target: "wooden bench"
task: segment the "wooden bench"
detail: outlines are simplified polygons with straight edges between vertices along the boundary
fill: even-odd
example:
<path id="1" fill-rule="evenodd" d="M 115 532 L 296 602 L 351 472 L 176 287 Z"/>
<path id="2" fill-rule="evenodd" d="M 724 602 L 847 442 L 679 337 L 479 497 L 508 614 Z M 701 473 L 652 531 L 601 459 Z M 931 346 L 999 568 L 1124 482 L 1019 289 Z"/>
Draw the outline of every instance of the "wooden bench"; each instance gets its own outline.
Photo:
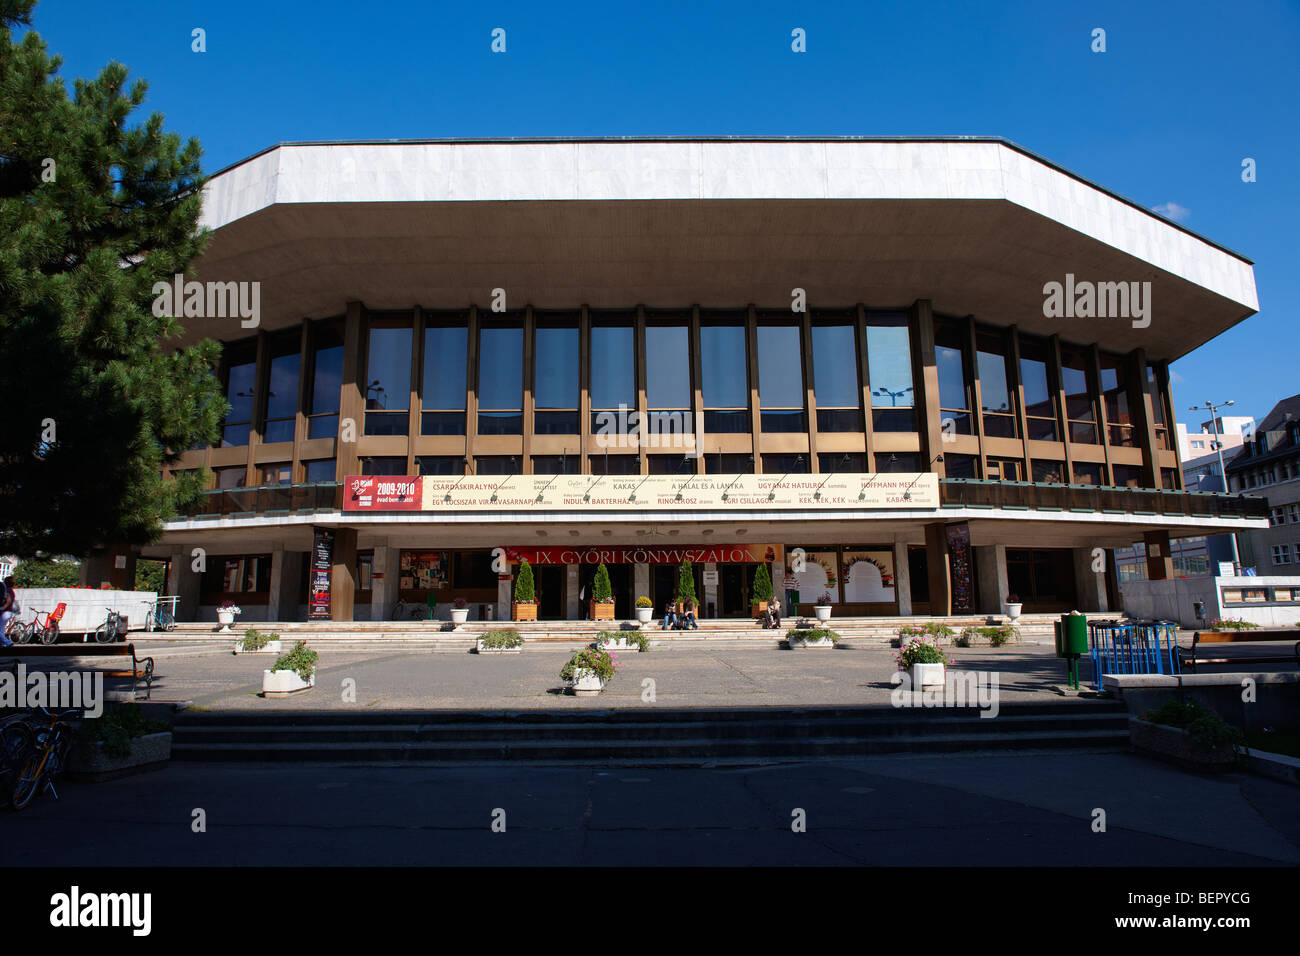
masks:
<path id="1" fill-rule="evenodd" d="M 1198 631 L 1194 633 L 1190 650 L 1180 650 L 1182 667 L 1189 667 L 1194 673 L 1198 664 L 1261 663 L 1300 663 L 1300 628 L 1282 629 L 1260 629 L 1217 631 Z M 1203 658 L 1198 656 L 1198 650 L 1202 644 L 1273 642 L 1295 642 L 1292 656 L 1244 657 L 1230 658 Z"/>
<path id="2" fill-rule="evenodd" d="M 17 660 L 28 658 L 71 657 L 130 657 L 132 665 L 131 671 L 124 670 L 105 671 L 106 676 L 132 679 L 134 692 L 135 683 L 142 679 L 146 682 L 147 696 L 151 693 L 151 687 L 154 671 L 154 661 L 152 657 L 137 657 L 133 644 L 110 643 L 106 644 L 18 645 L 0 650 L 0 658 Z"/>

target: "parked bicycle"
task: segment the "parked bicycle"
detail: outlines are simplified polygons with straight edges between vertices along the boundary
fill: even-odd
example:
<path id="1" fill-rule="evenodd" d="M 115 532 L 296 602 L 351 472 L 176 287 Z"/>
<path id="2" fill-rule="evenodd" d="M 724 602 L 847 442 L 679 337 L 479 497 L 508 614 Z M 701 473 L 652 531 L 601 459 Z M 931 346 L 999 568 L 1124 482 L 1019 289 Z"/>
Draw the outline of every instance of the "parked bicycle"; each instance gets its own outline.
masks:
<path id="1" fill-rule="evenodd" d="M 394 607 L 391 620 L 426 620 L 429 615 L 429 609 L 427 605 L 422 603 L 399 600 Z"/>
<path id="2" fill-rule="evenodd" d="M 7 622 L 5 633 L 6 638 L 11 642 L 15 644 L 23 644 L 28 642 L 31 638 L 30 630 L 34 622 L 23 622 L 16 615 Z"/>
<path id="3" fill-rule="evenodd" d="M 75 709 L 59 712 L 52 712 L 44 707 L 36 708 L 48 723 L 36 723 L 33 745 L 17 775 L 11 798 L 11 805 L 15 811 L 25 809 L 38 793 L 48 792 L 57 800 L 58 794 L 54 784 L 58 774 L 63 768 L 73 741 L 74 727 L 66 718 L 79 712 Z"/>
<path id="4" fill-rule="evenodd" d="M 35 641 L 45 645 L 50 645 L 56 643 L 59 637 L 60 623 L 67 609 L 66 603 L 59 603 L 53 611 L 45 614 L 45 621 L 41 621 L 40 616 L 42 612 L 36 611 L 36 617 L 28 626 L 25 643 Z"/>
<path id="5" fill-rule="evenodd" d="M 25 714 L 7 716 L 0 724 L 0 792 L 6 800 L 12 794 L 15 782 L 29 755 L 35 740 L 35 733 L 27 721 Z"/>
<path id="6" fill-rule="evenodd" d="M 173 631 L 176 626 L 176 610 L 180 596 L 160 596 L 146 614 L 145 627 L 146 632 L 159 631 Z"/>
<path id="7" fill-rule="evenodd" d="M 125 629 L 125 620 L 121 614 L 112 608 L 107 607 L 108 614 L 105 623 L 96 628 L 94 633 L 96 642 L 103 644 L 115 642 Z"/>

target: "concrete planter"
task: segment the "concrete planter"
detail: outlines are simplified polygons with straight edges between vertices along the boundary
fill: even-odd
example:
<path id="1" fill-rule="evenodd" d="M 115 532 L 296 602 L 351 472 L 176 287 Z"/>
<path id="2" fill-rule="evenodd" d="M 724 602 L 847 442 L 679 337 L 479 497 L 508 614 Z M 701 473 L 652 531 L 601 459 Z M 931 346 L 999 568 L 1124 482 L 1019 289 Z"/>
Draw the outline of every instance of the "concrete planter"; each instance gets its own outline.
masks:
<path id="1" fill-rule="evenodd" d="M 233 653 L 237 655 L 243 653 L 272 653 L 278 656 L 281 654 L 282 640 L 273 640 L 264 645 L 260 648 L 253 650 L 245 649 L 243 640 L 242 639 L 234 643 Z"/>
<path id="2" fill-rule="evenodd" d="M 571 691 L 576 696 L 596 696 L 603 690 L 605 683 L 598 675 L 591 671 L 583 669 L 576 669 L 571 684 Z"/>
<path id="3" fill-rule="evenodd" d="M 832 609 L 831 605 L 815 605 L 814 610 L 817 620 L 822 622 L 830 620 Z"/>
<path id="4" fill-rule="evenodd" d="M 631 642 L 623 637 L 615 641 L 607 640 L 601 642 L 599 646 L 604 650 L 609 651 L 639 651 L 639 644 Z"/>
<path id="5" fill-rule="evenodd" d="M 635 612 L 637 621 L 642 624 L 647 624 L 651 622 L 653 611 L 653 607 L 646 608 L 640 607 L 636 607 Z"/>
<path id="6" fill-rule="evenodd" d="M 915 692 L 928 686 L 945 686 L 945 663 L 920 663 L 911 665 L 910 672 L 912 688 Z"/>
<path id="7" fill-rule="evenodd" d="M 159 768 L 171 758 L 172 732 L 162 731 L 132 739 L 130 753 L 124 757 L 110 756 L 104 752 L 102 744 L 91 744 L 79 743 L 70 751 L 67 770 L 69 774 L 78 778 L 90 781 L 106 780 Z"/>
<path id="8" fill-rule="evenodd" d="M 309 689 L 315 685 L 314 671 L 309 681 L 305 681 L 293 670 L 277 670 L 273 671 L 268 669 L 263 671 L 262 693 L 265 698 L 283 697 Z"/>
<path id="9" fill-rule="evenodd" d="M 1012 621 L 1017 620 L 1021 615 L 1023 607 L 1023 603 L 1009 603 L 1005 604 L 1007 617 Z"/>
<path id="10" fill-rule="evenodd" d="M 1129 718 L 1130 743 L 1136 751 L 1164 759 L 1195 769 L 1218 771 L 1232 770 L 1236 765 L 1236 754 L 1231 745 L 1207 749 L 1194 739 L 1188 731 L 1175 727 L 1157 724 L 1137 718 Z"/>
<path id="11" fill-rule="evenodd" d="M 220 626 L 219 633 L 230 633 L 230 628 L 239 612 L 234 610 L 218 609 L 216 613 Z"/>
<path id="12" fill-rule="evenodd" d="M 826 637 L 811 640 L 801 637 L 790 637 L 789 642 L 791 649 L 800 648 L 834 648 L 835 644 L 830 638 Z"/>
<path id="13" fill-rule="evenodd" d="M 523 647 L 500 647 L 494 648 L 490 647 L 486 647 L 481 639 L 476 641 L 476 652 L 479 654 L 519 654 Z"/>
<path id="14" fill-rule="evenodd" d="M 450 611 L 451 620 L 455 626 L 459 626 L 465 624 L 468 618 L 469 608 L 456 608 L 452 607 Z"/>

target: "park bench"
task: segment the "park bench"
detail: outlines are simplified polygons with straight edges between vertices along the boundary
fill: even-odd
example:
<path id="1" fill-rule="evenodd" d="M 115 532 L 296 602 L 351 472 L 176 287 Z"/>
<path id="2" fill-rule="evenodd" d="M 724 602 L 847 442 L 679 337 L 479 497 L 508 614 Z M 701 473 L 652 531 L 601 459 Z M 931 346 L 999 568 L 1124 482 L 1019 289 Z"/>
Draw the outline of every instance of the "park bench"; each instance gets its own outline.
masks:
<path id="1" fill-rule="evenodd" d="M 1264 663 L 1300 663 L 1300 628 L 1280 629 L 1259 629 L 1217 631 L 1197 631 L 1193 635 L 1191 648 L 1182 652 L 1181 664 L 1195 672 L 1198 664 L 1226 664 L 1238 662 L 1247 664 Z M 1203 644 L 1220 644 L 1266 642 L 1296 642 L 1291 656 L 1245 657 L 1199 657 L 1198 652 Z"/>
<path id="2" fill-rule="evenodd" d="M 147 697 L 150 693 L 154 671 L 154 661 L 152 657 L 137 657 L 133 643 L 113 644 L 17 645 L 3 649 L 0 657 L 16 661 L 20 659 L 62 657 L 118 657 L 131 659 L 131 669 L 105 671 L 105 676 L 119 678 L 131 678 L 133 692 L 136 683 L 142 679 L 146 683 Z"/>

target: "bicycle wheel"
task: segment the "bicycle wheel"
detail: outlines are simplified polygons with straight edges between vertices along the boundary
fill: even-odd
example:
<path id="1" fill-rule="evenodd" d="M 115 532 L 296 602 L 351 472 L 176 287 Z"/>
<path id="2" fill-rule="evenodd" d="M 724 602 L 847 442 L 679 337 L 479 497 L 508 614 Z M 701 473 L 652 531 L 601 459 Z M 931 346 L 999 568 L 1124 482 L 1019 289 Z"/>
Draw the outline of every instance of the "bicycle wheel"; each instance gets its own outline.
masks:
<path id="1" fill-rule="evenodd" d="M 25 644 L 32 642 L 37 632 L 37 625 L 34 620 L 25 624 L 22 629 L 19 636 L 16 640 L 20 643 Z"/>
<path id="2" fill-rule="evenodd" d="M 15 772 L 22 766 L 35 739 L 32 729 L 22 717 L 14 717 L 7 720 L 0 728 L 0 772 L 10 773 Z"/>
<path id="3" fill-rule="evenodd" d="M 20 811 L 28 805 L 39 790 L 44 777 L 44 770 L 50 755 L 49 751 L 43 749 L 29 755 L 22 768 L 11 796 L 11 806 L 16 811 Z"/>
<path id="4" fill-rule="evenodd" d="M 51 645 L 57 642 L 59 634 L 59 623 L 52 621 L 39 631 L 40 643 L 44 645 Z"/>
<path id="5" fill-rule="evenodd" d="M 94 633 L 96 643 L 104 644 L 112 642 L 116 639 L 116 628 L 111 620 L 99 626 Z"/>
<path id="6" fill-rule="evenodd" d="M 157 614 L 156 619 L 157 626 L 162 630 L 168 632 L 172 631 L 176 628 L 176 623 L 174 618 L 170 611 L 164 608 L 160 608 Z"/>

